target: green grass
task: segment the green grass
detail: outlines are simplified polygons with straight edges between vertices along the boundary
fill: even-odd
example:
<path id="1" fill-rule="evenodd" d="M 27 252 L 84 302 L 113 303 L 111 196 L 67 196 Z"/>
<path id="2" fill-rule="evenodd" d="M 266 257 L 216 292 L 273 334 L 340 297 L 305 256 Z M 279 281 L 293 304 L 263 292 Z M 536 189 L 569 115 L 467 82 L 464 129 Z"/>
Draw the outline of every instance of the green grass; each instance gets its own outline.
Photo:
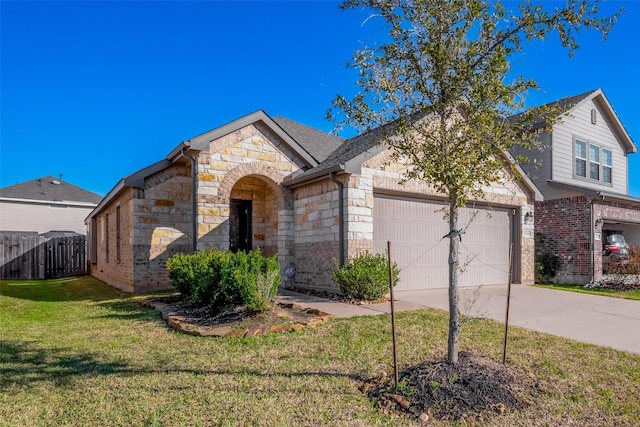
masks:
<path id="1" fill-rule="evenodd" d="M 556 289 L 575 292 L 619 298 L 634 300 L 640 300 L 640 289 L 636 290 L 619 291 L 608 289 L 583 289 L 582 285 L 570 284 L 552 284 L 548 285 L 534 285 L 537 287 L 551 289 Z"/>
<path id="2" fill-rule="evenodd" d="M 304 426 L 308 425 L 335 426 L 415 425 L 414 421 L 377 413 L 372 403 L 357 390 L 363 380 L 390 369 L 392 358 L 389 316 L 374 316 L 335 320 L 304 332 L 239 339 L 218 339 L 187 336 L 169 330 L 156 312 L 138 307 L 133 295 L 121 293 L 90 277 L 53 281 L 0 281 L 0 426 Z M 540 377 L 545 391 L 526 411 L 509 411 L 484 425 L 640 425 L 640 356 L 511 327 L 508 363 Z M 445 355 L 447 314 L 434 309 L 400 313 L 397 317 L 399 359 L 402 367 Z M 466 321 L 461 337 L 461 349 L 500 361 L 503 325 L 487 320 Z"/>

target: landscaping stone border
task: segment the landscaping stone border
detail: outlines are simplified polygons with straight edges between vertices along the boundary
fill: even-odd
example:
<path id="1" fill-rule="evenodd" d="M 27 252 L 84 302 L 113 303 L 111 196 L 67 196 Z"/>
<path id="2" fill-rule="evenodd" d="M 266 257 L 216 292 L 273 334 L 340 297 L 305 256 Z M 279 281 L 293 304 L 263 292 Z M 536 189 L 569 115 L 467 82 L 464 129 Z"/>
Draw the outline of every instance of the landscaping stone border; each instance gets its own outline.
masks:
<path id="1" fill-rule="evenodd" d="M 245 328 L 235 328 L 229 325 L 221 325 L 213 326 L 199 325 L 189 322 L 188 317 L 181 314 L 175 310 L 175 305 L 155 300 L 141 300 L 137 302 L 142 307 L 154 309 L 160 312 L 162 319 L 166 321 L 168 326 L 174 330 L 188 335 L 206 337 L 252 337 L 264 335 L 271 333 L 294 332 L 292 331 L 300 332 L 309 327 L 314 327 L 319 324 L 327 321 L 334 316 L 316 309 L 308 309 L 299 304 L 293 303 L 278 303 L 279 307 L 295 310 L 303 311 L 317 317 L 301 320 L 291 320 L 258 328 L 251 329 Z"/>

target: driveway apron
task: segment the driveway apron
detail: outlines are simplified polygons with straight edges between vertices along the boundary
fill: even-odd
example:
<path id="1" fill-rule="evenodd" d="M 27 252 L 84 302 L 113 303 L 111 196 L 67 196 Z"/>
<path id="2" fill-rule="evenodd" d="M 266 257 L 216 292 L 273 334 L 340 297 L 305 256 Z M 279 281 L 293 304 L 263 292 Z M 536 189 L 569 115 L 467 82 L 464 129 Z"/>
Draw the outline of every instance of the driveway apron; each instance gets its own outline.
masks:
<path id="1" fill-rule="evenodd" d="M 552 334 L 584 342 L 640 354 L 640 301 L 636 301 L 521 285 L 512 285 L 509 320 L 510 324 L 533 330 Z M 460 309 L 462 314 L 493 319 L 501 322 L 505 321 L 507 285 L 461 288 Z M 407 291 L 395 291 L 395 299 L 424 307 L 448 310 L 448 289 L 435 289 L 433 290 Z"/>

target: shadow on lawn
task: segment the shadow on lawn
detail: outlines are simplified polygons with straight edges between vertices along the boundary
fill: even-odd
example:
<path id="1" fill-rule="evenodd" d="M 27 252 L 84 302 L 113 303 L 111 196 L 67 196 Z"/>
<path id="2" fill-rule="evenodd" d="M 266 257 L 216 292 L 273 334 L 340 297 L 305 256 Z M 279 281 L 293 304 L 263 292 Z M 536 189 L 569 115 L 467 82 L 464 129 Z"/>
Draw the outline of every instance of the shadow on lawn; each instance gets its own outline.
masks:
<path id="1" fill-rule="evenodd" d="M 131 297 L 132 294 L 120 291 L 90 276 L 80 276 L 76 277 L 48 280 L 0 280 L 0 296 L 5 296 L 14 298 L 34 301 L 51 302 L 80 301 L 91 301 L 96 302 L 105 301 L 118 298 L 121 299 Z"/>
<path id="2" fill-rule="evenodd" d="M 68 349 L 60 349 L 42 348 L 34 341 L 12 341 L 0 340 L 0 388 L 5 389 L 10 386 L 27 387 L 39 382 L 52 382 L 57 386 L 64 386 L 70 383 L 74 378 L 93 377 L 114 375 L 124 377 L 142 375 L 165 375 L 175 373 L 183 373 L 199 375 L 249 375 L 259 377 L 345 377 L 360 382 L 367 380 L 364 376 L 357 374 L 347 374 L 336 372 L 297 372 L 267 373 L 254 370 L 242 369 L 215 370 L 178 368 L 174 369 L 165 366 L 154 369 L 141 369 L 123 362 L 106 361 L 94 355 L 88 354 L 80 354 Z"/>
<path id="3" fill-rule="evenodd" d="M 0 363 L 2 374 L 0 378 L 0 387 L 3 388 L 13 385 L 27 386 L 33 383 L 51 381 L 60 386 L 66 385 L 72 377 L 106 375 L 129 371 L 126 364 L 115 362 L 106 362 L 98 360 L 95 356 L 87 354 L 79 354 L 63 349 L 49 349 L 40 347 L 33 341 L 10 341 L 0 340 Z"/>

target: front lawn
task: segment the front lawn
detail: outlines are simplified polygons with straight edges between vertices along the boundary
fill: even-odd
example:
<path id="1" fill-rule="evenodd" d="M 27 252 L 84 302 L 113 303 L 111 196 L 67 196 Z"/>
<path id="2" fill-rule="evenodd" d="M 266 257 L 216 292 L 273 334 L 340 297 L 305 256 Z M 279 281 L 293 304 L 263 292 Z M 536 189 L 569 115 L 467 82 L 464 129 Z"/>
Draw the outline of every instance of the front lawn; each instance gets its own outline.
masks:
<path id="1" fill-rule="evenodd" d="M 611 289 L 597 288 L 587 289 L 583 289 L 582 285 L 572 284 L 550 284 L 548 285 L 535 285 L 536 287 L 552 289 L 556 289 L 575 292 L 620 298 L 634 300 L 640 300 L 640 289 L 622 291 Z"/>
<path id="2" fill-rule="evenodd" d="M 169 330 L 155 311 L 138 307 L 135 296 L 121 293 L 90 277 L 48 281 L 0 281 L 0 426 L 121 426 L 297 426 L 316 425 L 325 426 L 416 425 L 415 421 L 377 413 L 373 404 L 358 389 L 364 380 L 388 370 L 392 359 L 389 316 L 375 316 L 333 320 L 303 332 L 238 339 L 212 339 L 183 335 Z M 544 391 L 526 411 L 507 411 L 484 425 L 640 425 L 640 356 L 511 327 L 508 362 L 540 379 Z M 434 309 L 400 313 L 397 317 L 399 359 L 403 367 L 445 355 L 448 314 Z M 461 338 L 461 350 L 501 361 L 503 325 L 485 319 L 465 322 Z"/>

